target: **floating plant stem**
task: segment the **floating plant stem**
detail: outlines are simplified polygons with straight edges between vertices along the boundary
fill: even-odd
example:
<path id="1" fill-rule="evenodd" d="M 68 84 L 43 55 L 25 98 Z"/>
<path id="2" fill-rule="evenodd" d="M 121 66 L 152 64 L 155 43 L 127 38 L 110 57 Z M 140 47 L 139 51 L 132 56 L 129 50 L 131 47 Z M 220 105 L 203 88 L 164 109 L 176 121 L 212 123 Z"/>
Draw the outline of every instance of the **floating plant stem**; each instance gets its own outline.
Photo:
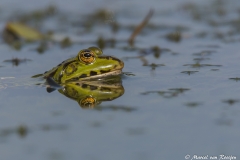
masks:
<path id="1" fill-rule="evenodd" d="M 131 35 L 129 39 L 129 43 L 132 47 L 133 46 L 135 37 L 139 34 L 144 27 L 145 25 L 146 27 L 146 25 L 152 16 L 154 12 L 152 8 L 147 15 L 141 23 L 139 24 Z"/>

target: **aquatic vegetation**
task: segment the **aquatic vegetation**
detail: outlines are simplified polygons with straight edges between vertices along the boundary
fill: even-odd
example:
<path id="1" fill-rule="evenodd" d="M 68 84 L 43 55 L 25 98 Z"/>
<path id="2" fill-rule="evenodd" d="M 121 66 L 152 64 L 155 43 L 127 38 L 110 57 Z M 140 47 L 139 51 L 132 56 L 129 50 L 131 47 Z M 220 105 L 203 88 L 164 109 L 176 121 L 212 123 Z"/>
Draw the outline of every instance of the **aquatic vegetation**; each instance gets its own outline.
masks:
<path id="1" fill-rule="evenodd" d="M 181 73 L 187 74 L 190 75 L 195 73 L 200 71 L 183 71 Z"/>
<path id="2" fill-rule="evenodd" d="M 167 91 L 162 90 L 158 91 L 150 91 L 140 93 L 143 95 L 147 95 L 151 94 L 156 93 L 162 97 L 165 98 L 170 98 L 177 97 L 178 95 L 190 90 L 191 89 L 185 88 L 170 88 L 172 89 L 168 89 Z"/>
<path id="3" fill-rule="evenodd" d="M 210 58 L 194 58 L 193 60 L 197 62 L 198 63 L 205 60 L 210 60 Z"/>
<path id="4" fill-rule="evenodd" d="M 7 23 L 7 24 L 4 31 L 3 36 L 6 42 L 9 43 L 13 43 L 13 42 L 18 40 L 22 38 L 23 39 L 27 41 L 33 41 L 40 40 L 44 38 L 42 34 L 36 30 L 24 24 L 15 22 L 9 22 L 11 23 Z"/>
<path id="5" fill-rule="evenodd" d="M 221 102 L 226 103 L 230 105 L 234 105 L 236 103 L 240 102 L 240 100 L 236 99 L 226 99 L 228 100 L 224 100 Z"/>
<path id="6" fill-rule="evenodd" d="M 193 68 L 197 68 L 206 67 L 220 67 L 223 65 L 219 65 L 205 64 L 201 64 L 197 62 L 198 63 L 192 64 L 185 64 L 182 66 L 189 66 Z"/>

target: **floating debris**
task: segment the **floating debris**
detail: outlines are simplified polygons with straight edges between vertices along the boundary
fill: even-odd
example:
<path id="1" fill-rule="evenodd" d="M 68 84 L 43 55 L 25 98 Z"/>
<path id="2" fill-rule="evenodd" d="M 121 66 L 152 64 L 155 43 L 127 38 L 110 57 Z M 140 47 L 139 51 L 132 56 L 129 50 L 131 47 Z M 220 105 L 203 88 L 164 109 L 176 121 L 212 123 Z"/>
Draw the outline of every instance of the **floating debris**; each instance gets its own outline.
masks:
<path id="1" fill-rule="evenodd" d="M 239 102 L 240 100 L 236 99 L 227 99 L 229 100 L 224 100 L 221 102 L 226 103 L 228 103 L 226 104 L 232 105 Z"/>
<path id="2" fill-rule="evenodd" d="M 60 43 L 61 47 L 63 48 L 70 47 L 72 44 L 72 42 L 70 38 L 69 37 L 65 37 Z"/>
<path id="3" fill-rule="evenodd" d="M 140 59 L 142 61 L 143 65 L 144 66 L 148 66 L 148 62 L 146 58 L 143 56 L 135 56 L 131 57 L 123 57 L 124 60 L 133 59 Z"/>
<path id="4" fill-rule="evenodd" d="M 180 42 L 182 37 L 181 34 L 181 32 L 180 31 L 177 31 L 170 33 L 165 36 L 167 40 L 174 42 Z"/>
<path id="5" fill-rule="evenodd" d="M 8 43 L 13 43 L 15 41 L 19 41 L 17 40 L 23 39 L 27 41 L 34 41 L 43 39 L 44 36 L 41 33 L 34 29 L 24 24 L 17 22 L 9 22 L 6 26 L 4 30 L 3 35 L 4 40 Z"/>
<path id="6" fill-rule="evenodd" d="M 46 41 L 42 41 L 36 49 L 37 52 L 41 54 L 42 53 L 43 53 L 48 49 L 48 45 Z"/>
<path id="7" fill-rule="evenodd" d="M 170 50 L 171 49 L 161 48 L 158 46 L 154 46 L 149 49 L 142 49 L 140 50 L 140 54 L 144 56 L 148 55 L 153 54 L 155 58 L 160 58 L 162 52 L 169 52 Z"/>
<path id="8" fill-rule="evenodd" d="M 21 127 L 20 125 L 17 129 L 17 132 L 20 137 L 25 137 L 27 134 L 28 130 L 26 126 L 21 125 Z"/>
<path id="9" fill-rule="evenodd" d="M 106 45 L 105 46 L 105 42 L 103 38 L 102 37 L 101 35 L 97 40 L 97 45 L 99 48 L 104 49 Z"/>
<path id="10" fill-rule="evenodd" d="M 231 80 L 235 80 L 236 82 L 240 80 L 240 77 L 235 77 L 237 78 L 228 78 Z"/>
<path id="11" fill-rule="evenodd" d="M 146 27 L 146 25 L 152 16 L 154 12 L 152 8 L 147 15 L 141 23 L 136 27 L 134 31 L 131 35 L 128 41 L 131 46 L 133 46 L 135 38 L 141 31 L 144 27 L 145 25 Z"/>
<path id="12" fill-rule="evenodd" d="M 219 69 L 211 69 L 211 71 L 219 71 Z"/>
<path id="13" fill-rule="evenodd" d="M 168 89 L 172 91 L 178 91 L 176 92 L 182 93 L 186 91 L 187 91 L 191 90 L 187 88 L 171 88 L 173 89 Z"/>
<path id="14" fill-rule="evenodd" d="M 29 42 L 36 41 L 40 40 L 44 38 L 44 35 L 39 32 L 36 30 L 22 23 L 16 22 L 8 22 L 4 30 L 2 35 L 5 42 L 11 46 L 13 48 L 17 50 L 19 50 L 22 48 L 23 42 L 22 40 L 26 41 L 24 42 Z"/>
<path id="15" fill-rule="evenodd" d="M 190 108 L 196 107 L 202 104 L 203 103 L 195 102 L 189 102 L 184 104 L 188 107 L 192 107 Z"/>
<path id="16" fill-rule="evenodd" d="M 122 72 L 123 75 L 130 76 L 134 76 L 136 75 L 131 72 Z"/>
<path id="17" fill-rule="evenodd" d="M 13 58 L 9 60 L 5 60 L 2 62 L 10 62 L 15 66 L 17 66 L 21 63 L 28 62 L 26 61 L 31 61 L 31 59 L 28 59 L 24 58 L 26 59 Z"/>
<path id="18" fill-rule="evenodd" d="M 159 58 L 161 53 L 161 51 L 160 47 L 157 46 L 153 46 L 151 49 L 151 50 L 154 54 L 155 59 L 156 58 Z"/>
<path id="19" fill-rule="evenodd" d="M 189 74 L 187 75 L 193 74 L 197 72 L 200 72 L 198 71 L 183 71 L 180 73 Z"/>
<path id="20" fill-rule="evenodd" d="M 115 21 L 114 21 L 110 23 L 111 25 L 111 29 L 113 33 L 117 33 L 119 31 L 120 25 Z"/>
<path id="21" fill-rule="evenodd" d="M 148 66 L 152 68 L 152 70 L 154 70 L 158 67 L 162 66 L 166 66 L 163 64 L 157 64 L 153 63 L 149 65 L 142 65 L 144 66 Z"/>

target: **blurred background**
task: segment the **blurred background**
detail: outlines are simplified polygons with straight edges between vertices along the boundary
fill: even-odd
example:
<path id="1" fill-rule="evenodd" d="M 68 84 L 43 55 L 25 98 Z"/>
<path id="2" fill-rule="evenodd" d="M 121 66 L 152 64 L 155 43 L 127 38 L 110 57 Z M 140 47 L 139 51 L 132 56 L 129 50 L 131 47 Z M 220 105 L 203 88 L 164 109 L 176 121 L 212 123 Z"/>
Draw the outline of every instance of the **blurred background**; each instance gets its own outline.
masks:
<path id="1" fill-rule="evenodd" d="M 124 0 L 120 1 L 106 0 L 91 1 L 83 0 L 43 0 L 39 1 L 25 0 L 1 0 L 0 5 L 0 100 L 0 159 L 9 160 L 15 159 L 56 160 L 82 159 L 87 160 L 122 160 L 199 159 L 203 156 L 219 158 L 224 155 L 225 159 L 239 159 L 240 112 L 239 103 L 240 85 L 239 64 L 240 56 L 239 52 L 240 30 L 240 1 L 234 0 L 229 1 L 217 0 L 210 1 L 206 0 L 197 1 L 193 0 L 152 0 L 148 1 L 138 0 Z M 33 75 L 44 73 L 68 58 L 76 56 L 79 50 L 94 46 L 102 48 L 104 54 L 113 56 L 123 60 L 124 64 L 122 79 L 122 88 L 113 94 L 120 93 L 111 101 L 99 101 L 98 105 L 86 109 L 73 98 L 62 94 L 60 90 L 50 93 L 46 92 L 43 79 L 32 79 Z M 129 41 L 135 31 L 138 31 L 130 44 Z M 35 35 L 33 39 L 29 39 L 30 35 Z"/>

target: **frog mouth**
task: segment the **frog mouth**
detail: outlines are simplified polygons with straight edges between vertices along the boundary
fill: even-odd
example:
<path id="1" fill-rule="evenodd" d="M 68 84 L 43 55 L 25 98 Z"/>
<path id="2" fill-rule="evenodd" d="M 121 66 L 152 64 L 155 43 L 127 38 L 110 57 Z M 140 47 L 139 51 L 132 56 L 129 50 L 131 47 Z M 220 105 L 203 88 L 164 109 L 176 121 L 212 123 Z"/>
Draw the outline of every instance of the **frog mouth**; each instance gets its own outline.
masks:
<path id="1" fill-rule="evenodd" d="M 94 79 L 102 78 L 110 76 L 114 76 L 119 75 L 122 73 L 122 70 L 118 69 L 120 70 L 116 70 L 104 73 L 101 73 L 101 70 L 100 73 L 102 74 L 97 74 L 91 75 L 92 72 L 90 72 L 90 76 L 88 76 L 83 78 L 82 79 L 80 75 L 79 79 L 83 80 L 87 80 Z"/>
<path id="2" fill-rule="evenodd" d="M 70 82 L 77 81 L 81 80 L 79 81 L 92 80 L 97 80 L 108 77 L 112 76 L 116 76 L 121 74 L 122 73 L 121 69 L 118 70 L 116 70 L 104 73 L 97 74 L 97 72 L 92 72 L 94 71 L 90 72 L 90 74 L 88 75 L 86 74 L 82 74 L 82 75 L 78 77 L 74 77 L 68 80 L 67 79 L 65 83 Z"/>

